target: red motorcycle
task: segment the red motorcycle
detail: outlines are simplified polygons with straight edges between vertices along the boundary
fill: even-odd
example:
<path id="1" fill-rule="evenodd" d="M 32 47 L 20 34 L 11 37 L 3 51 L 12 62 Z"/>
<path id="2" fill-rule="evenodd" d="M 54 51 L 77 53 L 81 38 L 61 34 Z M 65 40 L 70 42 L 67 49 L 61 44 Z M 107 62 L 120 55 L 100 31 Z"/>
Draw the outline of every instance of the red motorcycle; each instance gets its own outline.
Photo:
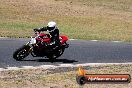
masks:
<path id="1" fill-rule="evenodd" d="M 67 49 L 69 46 L 69 44 L 67 44 L 68 38 L 67 36 L 61 36 L 59 37 L 61 45 L 60 43 L 60 46 L 56 46 L 53 48 L 50 47 L 49 44 L 51 40 L 50 39 L 50 35 L 48 34 L 37 32 L 35 32 L 35 36 L 30 38 L 32 39 L 29 41 L 29 42 L 18 49 L 13 53 L 13 58 L 18 61 L 21 61 L 22 60 L 30 54 L 34 57 L 45 57 L 51 59 L 49 60 L 54 60 L 62 55 L 66 47 Z"/>

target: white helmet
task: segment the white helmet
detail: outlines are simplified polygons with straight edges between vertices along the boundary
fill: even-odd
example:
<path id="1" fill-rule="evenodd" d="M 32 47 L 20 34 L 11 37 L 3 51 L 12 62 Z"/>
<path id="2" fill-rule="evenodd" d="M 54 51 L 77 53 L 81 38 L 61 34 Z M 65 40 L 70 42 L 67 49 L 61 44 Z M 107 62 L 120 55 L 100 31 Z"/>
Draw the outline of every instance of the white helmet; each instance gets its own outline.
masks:
<path id="1" fill-rule="evenodd" d="M 56 27 L 56 22 L 52 21 L 48 23 L 47 27 Z"/>
<path id="2" fill-rule="evenodd" d="M 47 27 L 49 32 L 53 32 L 55 30 L 56 26 L 56 22 L 52 21 L 48 23 Z"/>

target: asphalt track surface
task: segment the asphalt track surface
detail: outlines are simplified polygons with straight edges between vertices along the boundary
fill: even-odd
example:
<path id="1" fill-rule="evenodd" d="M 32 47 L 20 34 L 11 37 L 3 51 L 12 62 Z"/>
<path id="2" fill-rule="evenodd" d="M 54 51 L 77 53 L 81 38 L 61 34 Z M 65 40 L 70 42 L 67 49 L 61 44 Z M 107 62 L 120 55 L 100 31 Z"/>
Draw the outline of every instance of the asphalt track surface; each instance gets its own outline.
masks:
<path id="1" fill-rule="evenodd" d="M 30 40 L 31 39 L 16 39 L 4 38 L 0 38 L 0 68 L 13 67 L 31 66 L 49 65 L 54 65 L 56 66 L 60 64 L 75 64 L 92 63 L 131 63 L 132 61 L 132 43 L 122 42 L 114 42 L 94 41 L 76 40 L 70 40 L 67 42 L 71 45 L 70 46 L 69 48 L 65 50 L 64 54 L 60 57 L 53 63 L 51 63 L 48 59 L 39 57 L 35 57 L 35 58 L 30 55 L 23 61 L 17 61 L 13 59 L 12 55 L 15 50 Z"/>

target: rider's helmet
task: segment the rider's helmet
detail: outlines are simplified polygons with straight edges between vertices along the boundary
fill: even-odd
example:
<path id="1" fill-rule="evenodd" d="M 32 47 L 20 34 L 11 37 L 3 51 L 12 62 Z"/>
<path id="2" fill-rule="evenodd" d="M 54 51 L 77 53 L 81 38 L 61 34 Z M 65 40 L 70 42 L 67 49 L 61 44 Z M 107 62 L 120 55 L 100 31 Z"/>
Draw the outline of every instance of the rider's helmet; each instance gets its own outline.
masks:
<path id="1" fill-rule="evenodd" d="M 51 32 L 55 30 L 56 26 L 56 22 L 52 21 L 50 21 L 47 26 L 48 31 Z"/>

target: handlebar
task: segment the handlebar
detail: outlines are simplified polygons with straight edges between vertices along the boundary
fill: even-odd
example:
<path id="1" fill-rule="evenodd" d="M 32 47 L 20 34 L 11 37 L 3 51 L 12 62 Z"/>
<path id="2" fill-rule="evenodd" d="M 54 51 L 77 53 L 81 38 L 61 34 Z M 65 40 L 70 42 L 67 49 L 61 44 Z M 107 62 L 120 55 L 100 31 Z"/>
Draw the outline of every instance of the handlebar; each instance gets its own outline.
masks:
<path id="1" fill-rule="evenodd" d="M 33 29 L 34 31 L 34 33 L 36 37 L 39 36 L 39 35 L 41 31 L 41 29 L 38 29 L 37 28 Z M 49 34 L 45 34 L 49 37 L 50 39 L 50 35 Z"/>

